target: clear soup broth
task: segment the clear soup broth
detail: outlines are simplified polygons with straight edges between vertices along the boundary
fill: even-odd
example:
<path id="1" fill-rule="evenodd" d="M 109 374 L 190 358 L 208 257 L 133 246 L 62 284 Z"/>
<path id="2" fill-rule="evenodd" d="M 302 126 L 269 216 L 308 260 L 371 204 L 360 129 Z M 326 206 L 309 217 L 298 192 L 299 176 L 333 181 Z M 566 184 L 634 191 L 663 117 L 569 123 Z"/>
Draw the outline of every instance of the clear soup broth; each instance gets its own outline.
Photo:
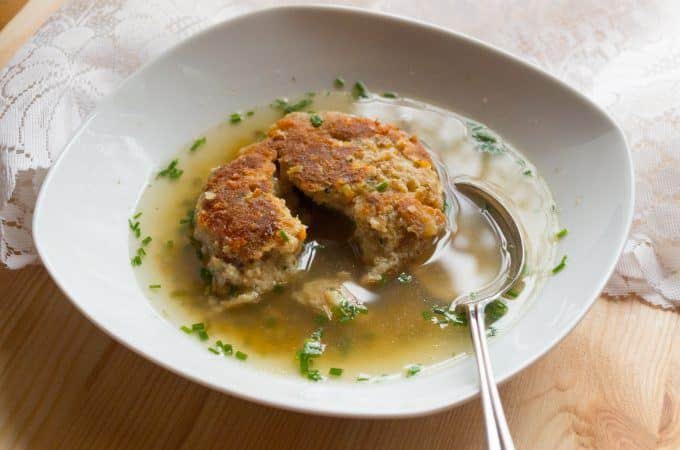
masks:
<path id="1" fill-rule="evenodd" d="M 140 237 L 131 236 L 131 253 L 134 258 L 140 246 L 145 249 L 142 264 L 135 268 L 139 282 L 156 310 L 179 327 L 203 322 L 209 337 L 202 344 L 213 349 L 218 340 L 247 355 L 246 363 L 284 374 L 297 374 L 300 370 L 296 354 L 315 330 L 323 329 L 324 352 L 312 364 L 326 378 L 331 368 L 342 368 L 342 375 L 328 377 L 348 381 L 379 380 L 414 374 L 407 369 L 416 363 L 422 373 L 465 356 L 471 350 L 466 326 L 439 323 L 432 306 L 446 306 L 457 296 L 477 289 L 495 277 L 501 262 L 496 237 L 475 206 L 457 195 L 455 218 L 456 232 L 445 234 L 423 258 L 377 286 L 365 287 L 358 282 L 362 269 L 348 239 L 352 232 L 352 223 L 340 215 L 303 202 L 295 211 L 309 227 L 307 241 L 321 244 L 305 262 L 305 269 L 291 283 L 264 295 L 260 303 L 224 310 L 208 291 L 200 275 L 201 263 L 191 242 L 187 218 L 212 168 L 229 162 L 241 148 L 261 138 L 282 113 L 280 109 L 267 105 L 242 114 L 240 123 L 227 120 L 202 134 L 206 141 L 193 150 L 190 142 L 176 155 L 182 174 L 178 179 L 153 178 L 138 204 Z M 526 158 L 506 143 L 501 154 L 482 150 L 471 135 L 469 121 L 448 111 L 407 99 L 388 99 L 376 96 L 357 102 L 349 93 L 337 91 L 306 96 L 313 102 L 304 110 L 345 112 L 383 120 L 416 135 L 440 156 L 451 178 L 464 175 L 484 180 L 505 198 L 524 227 L 528 243 L 527 266 L 523 279 L 507 299 L 508 313 L 489 330 L 491 335 L 501 334 L 519 315 L 550 272 L 554 262 L 555 232 L 559 230 L 554 203 L 546 184 Z M 290 298 L 295 289 L 306 282 L 340 273 L 350 274 L 344 286 L 366 304 L 368 312 L 349 322 L 329 321 Z M 147 236 L 153 239 L 145 245 L 140 242 Z M 200 341 L 194 333 L 186 338 Z"/>

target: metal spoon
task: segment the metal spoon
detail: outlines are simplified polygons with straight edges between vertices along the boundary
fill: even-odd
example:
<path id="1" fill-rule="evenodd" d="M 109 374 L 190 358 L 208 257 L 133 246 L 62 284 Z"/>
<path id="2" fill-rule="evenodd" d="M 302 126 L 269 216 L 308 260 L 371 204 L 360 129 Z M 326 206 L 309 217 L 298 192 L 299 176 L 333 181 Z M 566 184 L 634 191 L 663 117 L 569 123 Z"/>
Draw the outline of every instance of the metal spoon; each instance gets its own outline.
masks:
<path id="1" fill-rule="evenodd" d="M 487 304 L 497 299 L 517 282 L 523 270 L 525 259 L 525 242 L 518 223 L 500 199 L 480 183 L 467 179 L 456 179 L 453 183 L 458 193 L 464 196 L 480 207 L 481 213 L 490 224 L 499 241 L 502 259 L 500 271 L 496 278 L 478 291 L 460 296 L 452 302 L 450 310 L 462 305 L 467 311 L 470 332 L 475 351 L 480 383 L 480 388 L 487 436 L 488 448 L 492 450 L 515 450 L 492 372 L 487 343 L 484 311 Z"/>

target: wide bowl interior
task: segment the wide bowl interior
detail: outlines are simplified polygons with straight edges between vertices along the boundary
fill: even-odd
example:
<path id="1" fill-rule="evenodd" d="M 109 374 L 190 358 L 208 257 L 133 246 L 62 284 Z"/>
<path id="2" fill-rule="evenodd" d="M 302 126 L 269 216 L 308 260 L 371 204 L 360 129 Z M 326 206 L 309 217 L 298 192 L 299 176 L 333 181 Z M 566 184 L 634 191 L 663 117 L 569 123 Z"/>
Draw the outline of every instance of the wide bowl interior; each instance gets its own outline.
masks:
<path id="1" fill-rule="evenodd" d="M 490 125 L 526 154 L 547 180 L 561 209 L 561 220 L 570 230 L 560 252 L 570 255 L 569 268 L 548 283 L 520 321 L 490 344 L 496 376 L 502 381 L 528 365 L 565 336 L 592 304 L 613 268 L 629 227 L 633 205 L 631 159 L 623 137 L 614 123 L 592 103 L 552 77 L 504 53 L 455 33 L 408 20 L 345 8 L 291 7 L 261 11 L 224 22 L 191 38 L 139 71 L 98 107 L 55 164 L 42 187 L 34 217 L 34 237 L 41 258 L 60 287 L 86 316 L 123 344 L 172 371 L 219 390 L 267 404 L 314 413 L 366 417 L 407 416 L 435 411 L 464 401 L 478 392 L 475 368 L 471 359 L 428 375 L 401 381 L 364 385 L 353 383 L 312 383 L 300 378 L 277 376 L 235 361 L 216 358 L 157 314 L 138 285 L 129 261 L 127 220 L 150 177 L 187 142 L 234 111 L 269 102 L 276 97 L 329 88 L 337 75 L 440 105 Z"/>

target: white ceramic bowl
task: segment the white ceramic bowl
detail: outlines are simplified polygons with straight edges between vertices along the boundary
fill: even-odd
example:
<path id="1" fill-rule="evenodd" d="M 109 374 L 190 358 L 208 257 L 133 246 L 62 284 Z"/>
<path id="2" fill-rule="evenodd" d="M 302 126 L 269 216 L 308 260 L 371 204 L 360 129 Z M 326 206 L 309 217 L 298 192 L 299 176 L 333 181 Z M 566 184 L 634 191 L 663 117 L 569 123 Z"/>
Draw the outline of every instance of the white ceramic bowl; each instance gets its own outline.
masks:
<path id="1" fill-rule="evenodd" d="M 136 282 L 128 252 L 129 231 L 126 222 L 152 174 L 195 136 L 226 117 L 229 112 L 267 103 L 279 96 L 329 88 L 337 73 L 349 80 L 361 79 L 374 88 L 394 91 L 442 106 L 490 125 L 529 157 L 546 178 L 561 209 L 561 222 L 570 229 L 561 252 L 570 254 L 568 269 L 550 280 L 521 320 L 491 343 L 491 356 L 499 381 L 503 381 L 536 360 L 564 337 L 587 311 L 611 273 L 629 228 L 633 207 L 633 179 L 631 159 L 622 133 L 607 115 L 582 96 L 544 72 L 480 42 L 437 27 L 390 16 L 337 7 L 288 7 L 261 11 L 224 22 L 194 36 L 138 71 L 96 109 L 73 139 L 49 173 L 41 189 L 34 216 L 34 237 L 41 259 L 62 290 L 87 317 L 120 342 L 166 368 L 212 388 L 269 405 L 320 414 L 365 417 L 394 417 L 429 413 L 458 404 L 478 393 L 476 371 L 470 358 L 448 368 L 408 380 L 366 385 L 346 383 L 311 383 L 301 378 L 277 376 L 232 360 L 216 358 L 157 314 Z"/>

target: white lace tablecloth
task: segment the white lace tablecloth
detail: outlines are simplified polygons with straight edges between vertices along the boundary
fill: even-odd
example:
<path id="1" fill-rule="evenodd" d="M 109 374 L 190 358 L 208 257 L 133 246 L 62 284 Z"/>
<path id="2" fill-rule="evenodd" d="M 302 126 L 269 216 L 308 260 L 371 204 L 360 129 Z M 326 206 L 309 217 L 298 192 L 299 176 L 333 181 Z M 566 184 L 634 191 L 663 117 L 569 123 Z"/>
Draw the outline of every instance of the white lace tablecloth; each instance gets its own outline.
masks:
<path id="1" fill-rule="evenodd" d="M 633 152 L 636 169 L 636 211 L 631 236 L 605 292 L 615 296 L 634 293 L 651 303 L 665 307 L 680 306 L 680 0 L 486 0 L 382 1 L 358 0 L 340 3 L 393 13 L 438 24 L 479 38 L 541 66 L 582 91 L 608 110 L 623 128 Z M 51 17 L 0 73 L 0 261 L 13 269 L 38 261 L 31 239 L 31 218 L 37 191 L 47 169 L 64 147 L 73 132 L 101 98 L 140 65 L 174 43 L 211 24 L 232 16 L 281 2 L 199 0 L 72 0 Z"/>

